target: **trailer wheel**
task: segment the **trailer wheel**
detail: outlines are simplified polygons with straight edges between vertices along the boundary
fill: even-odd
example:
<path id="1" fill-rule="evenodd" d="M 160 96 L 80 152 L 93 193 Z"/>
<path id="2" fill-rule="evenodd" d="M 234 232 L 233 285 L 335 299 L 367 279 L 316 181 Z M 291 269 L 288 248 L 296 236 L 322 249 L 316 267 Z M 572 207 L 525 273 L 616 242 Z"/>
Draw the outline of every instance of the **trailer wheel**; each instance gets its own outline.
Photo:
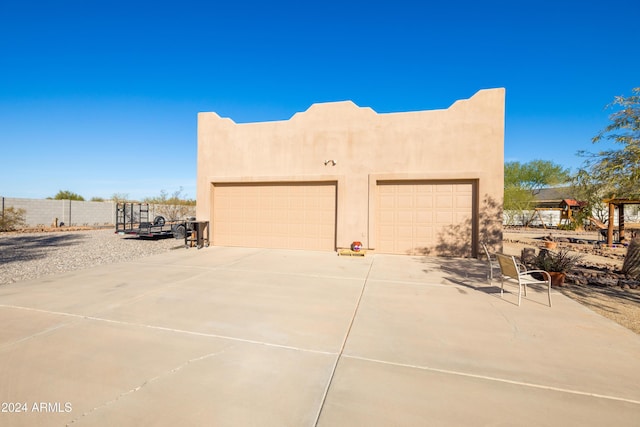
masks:
<path id="1" fill-rule="evenodd" d="M 175 226 L 173 230 L 174 238 L 179 239 L 184 239 L 186 234 L 186 227 L 182 224 L 178 224 L 180 225 Z"/>
<path id="2" fill-rule="evenodd" d="M 157 216 L 154 218 L 153 225 L 156 226 L 164 226 L 165 224 L 165 218 L 162 216 Z"/>

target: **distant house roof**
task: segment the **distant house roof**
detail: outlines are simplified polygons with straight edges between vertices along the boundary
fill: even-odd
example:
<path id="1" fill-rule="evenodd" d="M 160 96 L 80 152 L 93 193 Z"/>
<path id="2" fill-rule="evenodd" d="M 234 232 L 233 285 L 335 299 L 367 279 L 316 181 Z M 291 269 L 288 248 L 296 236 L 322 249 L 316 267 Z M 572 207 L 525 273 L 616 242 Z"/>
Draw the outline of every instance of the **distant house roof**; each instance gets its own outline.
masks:
<path id="1" fill-rule="evenodd" d="M 545 202 L 555 202 L 559 203 L 564 200 L 569 199 L 575 200 L 572 194 L 572 187 L 554 187 L 552 188 L 543 188 L 539 190 L 535 197 L 536 202 L 540 203 Z"/>
<path id="2" fill-rule="evenodd" d="M 577 200 L 573 199 L 563 199 L 562 202 L 571 207 L 578 207 L 581 205 Z"/>

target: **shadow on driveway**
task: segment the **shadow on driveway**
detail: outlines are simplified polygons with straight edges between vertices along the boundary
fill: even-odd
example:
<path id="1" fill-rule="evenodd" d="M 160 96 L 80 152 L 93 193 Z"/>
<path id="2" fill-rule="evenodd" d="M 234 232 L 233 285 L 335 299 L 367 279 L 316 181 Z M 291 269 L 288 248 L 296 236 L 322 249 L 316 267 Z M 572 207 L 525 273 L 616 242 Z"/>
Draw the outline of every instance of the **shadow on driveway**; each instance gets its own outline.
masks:
<path id="1" fill-rule="evenodd" d="M 494 277 L 493 283 L 490 283 L 489 276 L 489 266 L 484 262 L 467 258 L 440 258 L 439 261 L 441 270 L 445 273 L 443 276 L 443 283 L 447 283 L 482 292 L 486 294 L 500 296 L 500 278 Z"/>
<path id="2" fill-rule="evenodd" d="M 39 235 L 18 235 L 4 238 L 0 238 L 0 264 L 7 264 L 17 262 L 40 259 L 46 256 L 47 252 L 63 246 L 71 246 L 79 243 L 88 237 L 84 235 L 72 234 L 57 234 Z"/>

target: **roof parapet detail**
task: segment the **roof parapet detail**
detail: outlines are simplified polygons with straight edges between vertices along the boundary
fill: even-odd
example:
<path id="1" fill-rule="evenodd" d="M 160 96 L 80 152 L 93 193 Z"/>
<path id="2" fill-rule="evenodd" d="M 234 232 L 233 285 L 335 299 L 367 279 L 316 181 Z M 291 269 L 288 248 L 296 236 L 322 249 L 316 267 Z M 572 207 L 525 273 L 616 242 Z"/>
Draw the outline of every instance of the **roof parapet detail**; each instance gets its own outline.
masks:
<path id="1" fill-rule="evenodd" d="M 349 114 L 358 113 L 378 115 L 378 113 L 369 107 L 361 107 L 350 100 L 344 100 L 346 101 L 341 101 L 317 103 L 312 104 L 308 109 L 302 112 L 296 112 L 289 120 L 301 120 L 308 116 L 319 115 L 332 115 L 341 116 L 348 113 Z"/>
<path id="2" fill-rule="evenodd" d="M 479 101 L 480 98 L 484 98 L 492 96 L 495 96 L 499 93 L 504 98 L 505 88 L 493 88 L 491 89 L 483 89 L 479 90 L 470 97 L 466 99 L 457 100 L 450 105 L 446 110 L 461 108 L 466 104 L 475 101 Z"/>
<path id="3" fill-rule="evenodd" d="M 201 114 L 211 114 L 218 120 L 226 122 L 227 124 L 242 125 L 249 125 L 263 123 L 276 123 L 280 122 L 312 120 L 314 118 L 330 118 L 334 117 L 341 118 L 352 116 L 391 116 L 400 114 L 415 113 L 422 113 L 463 109 L 476 102 L 485 102 L 490 99 L 497 96 L 504 98 L 505 92 L 505 88 L 492 88 L 490 89 L 482 89 L 478 91 L 469 98 L 456 100 L 448 107 L 443 109 L 423 110 L 385 113 L 379 113 L 370 107 L 361 107 L 350 100 L 314 103 L 307 110 L 293 114 L 289 119 L 260 122 L 249 122 L 237 123 L 232 119 L 228 117 L 222 117 L 214 112 L 198 113 Z"/>
<path id="4" fill-rule="evenodd" d="M 220 121 L 225 122 L 228 124 L 232 124 L 236 125 L 237 123 L 233 121 L 234 120 L 228 117 L 222 117 L 215 112 L 199 112 L 198 115 L 200 120 L 200 116 L 206 117 L 207 116 L 212 119 Z"/>

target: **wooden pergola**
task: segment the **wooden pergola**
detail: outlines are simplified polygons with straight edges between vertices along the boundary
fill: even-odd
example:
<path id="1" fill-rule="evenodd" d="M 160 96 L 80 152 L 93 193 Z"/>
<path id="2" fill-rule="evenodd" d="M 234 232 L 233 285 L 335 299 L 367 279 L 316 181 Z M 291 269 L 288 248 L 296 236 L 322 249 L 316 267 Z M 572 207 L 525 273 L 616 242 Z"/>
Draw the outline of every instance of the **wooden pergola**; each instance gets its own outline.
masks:
<path id="1" fill-rule="evenodd" d="M 609 208 L 608 213 L 607 246 L 613 246 L 614 226 L 615 207 L 618 207 L 618 219 L 619 241 L 623 242 L 625 238 L 624 209 L 624 205 L 633 205 L 640 204 L 640 199 L 627 199 L 615 198 L 604 200 L 604 202 L 607 203 Z"/>

